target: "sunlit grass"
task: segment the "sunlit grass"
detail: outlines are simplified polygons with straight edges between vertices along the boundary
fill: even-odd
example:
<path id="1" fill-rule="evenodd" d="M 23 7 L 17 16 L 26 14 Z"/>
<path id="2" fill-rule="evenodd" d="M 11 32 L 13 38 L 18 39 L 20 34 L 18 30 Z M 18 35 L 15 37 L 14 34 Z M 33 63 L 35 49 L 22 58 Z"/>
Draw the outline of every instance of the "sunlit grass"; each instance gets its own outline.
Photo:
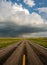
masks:
<path id="1" fill-rule="evenodd" d="M 32 42 L 39 44 L 42 46 L 46 47 L 47 49 L 47 38 L 0 38 L 0 48 L 6 47 L 12 44 L 16 43 L 21 40 L 26 40 L 26 39 L 31 41 Z"/>
<path id="2" fill-rule="evenodd" d="M 46 47 L 47 49 L 47 38 L 29 38 L 29 40 L 33 42 L 41 45 L 42 46 Z"/>
<path id="3" fill-rule="evenodd" d="M 0 48 L 2 48 L 15 43 L 21 40 L 21 38 L 0 38 Z"/>

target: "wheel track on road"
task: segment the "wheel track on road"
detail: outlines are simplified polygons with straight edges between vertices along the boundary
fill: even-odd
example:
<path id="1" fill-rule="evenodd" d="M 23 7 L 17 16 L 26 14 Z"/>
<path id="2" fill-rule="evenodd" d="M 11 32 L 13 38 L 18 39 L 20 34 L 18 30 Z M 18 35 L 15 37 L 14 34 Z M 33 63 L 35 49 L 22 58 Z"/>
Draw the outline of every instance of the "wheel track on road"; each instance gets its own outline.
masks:
<path id="1" fill-rule="evenodd" d="M 31 47 L 28 42 L 26 42 L 26 46 L 27 56 L 27 65 L 43 65 L 43 64 L 40 60 L 39 58 Z"/>
<path id="2" fill-rule="evenodd" d="M 28 42 L 29 44 L 33 50 L 39 58 L 44 65 L 47 65 L 47 50 L 44 49 L 46 48 L 43 48 L 39 45 L 32 43 L 29 41 Z"/>
<path id="3" fill-rule="evenodd" d="M 3 64 L 13 53 L 16 49 L 22 42 L 22 41 L 18 42 L 17 44 L 11 45 L 5 48 L 0 50 L 0 65 L 4 65 Z"/>
<path id="4" fill-rule="evenodd" d="M 7 60 L 3 65 L 22 65 L 22 59 L 24 51 L 24 42 L 22 42 L 13 53 Z"/>

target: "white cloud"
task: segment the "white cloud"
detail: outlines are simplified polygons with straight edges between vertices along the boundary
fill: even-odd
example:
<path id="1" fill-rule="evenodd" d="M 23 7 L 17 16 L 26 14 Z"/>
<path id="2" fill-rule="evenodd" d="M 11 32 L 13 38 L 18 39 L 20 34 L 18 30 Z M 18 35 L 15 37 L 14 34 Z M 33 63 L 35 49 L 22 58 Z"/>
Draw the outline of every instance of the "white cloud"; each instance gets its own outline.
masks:
<path id="1" fill-rule="evenodd" d="M 35 9 L 39 11 L 39 13 L 42 17 L 44 21 L 47 21 L 47 7 L 43 7 L 41 8 Z"/>
<path id="2" fill-rule="evenodd" d="M 31 7 L 35 5 L 34 0 L 24 0 L 24 4 L 25 3 Z"/>
<path id="3" fill-rule="evenodd" d="M 5 20 L 8 16 L 12 14 L 12 8 L 11 4 L 13 4 L 9 1 L 10 2 L 6 2 L 6 0 L 1 0 L 0 5 L 0 18 Z"/>
<path id="4" fill-rule="evenodd" d="M 17 24 L 17 25 L 21 25 L 33 27 L 45 27 L 43 26 L 47 25 L 47 22 L 46 24 L 47 21 L 45 23 L 42 17 L 38 14 L 34 12 L 33 12 L 30 14 L 28 10 L 24 8 L 23 8 L 21 4 L 20 5 L 16 4 L 16 3 L 12 5 L 13 4 L 9 1 L 8 3 L 6 0 L 2 0 L 0 3 L 0 22 L 3 21 L 11 21 Z"/>
<path id="5" fill-rule="evenodd" d="M 34 12 L 31 14 L 26 15 L 25 13 L 21 12 L 16 12 L 13 16 L 9 16 L 12 18 L 10 18 L 12 22 L 13 21 L 18 25 L 23 25 L 33 27 L 43 27 L 44 26 L 46 22 L 44 22 L 44 21 L 40 15 Z"/>
<path id="6" fill-rule="evenodd" d="M 16 3 L 15 3 L 12 8 L 13 8 L 13 12 L 15 13 L 16 12 L 20 12 L 18 11 L 23 12 L 26 14 L 29 14 L 29 11 L 27 9 L 23 8 L 21 4 L 19 5 Z"/>
<path id="7" fill-rule="evenodd" d="M 0 22 L 3 21 L 4 21 L 4 17 L 0 14 Z"/>
<path id="8" fill-rule="evenodd" d="M 0 3 L 0 21 L 4 21 L 3 20 L 5 21 L 7 18 L 7 21 L 9 17 L 12 16 L 14 15 L 12 14 L 16 14 L 18 12 L 22 12 L 26 14 L 29 14 L 29 11 L 27 9 L 23 8 L 21 4 L 20 5 L 16 4 L 16 3 L 12 5 L 12 2 L 11 1 L 7 2 L 6 0 L 2 0 Z"/>
<path id="9" fill-rule="evenodd" d="M 47 7 L 44 7 L 36 9 L 39 10 L 40 14 L 42 12 L 47 13 Z"/>

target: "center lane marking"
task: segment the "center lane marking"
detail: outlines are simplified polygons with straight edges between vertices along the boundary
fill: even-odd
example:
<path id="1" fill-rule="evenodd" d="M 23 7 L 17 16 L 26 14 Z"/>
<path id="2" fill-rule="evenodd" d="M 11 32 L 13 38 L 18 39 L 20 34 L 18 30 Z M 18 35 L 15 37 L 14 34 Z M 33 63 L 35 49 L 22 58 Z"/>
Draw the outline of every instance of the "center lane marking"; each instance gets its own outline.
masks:
<path id="1" fill-rule="evenodd" d="M 25 65 L 25 53 L 23 56 L 23 61 L 22 65 Z"/>

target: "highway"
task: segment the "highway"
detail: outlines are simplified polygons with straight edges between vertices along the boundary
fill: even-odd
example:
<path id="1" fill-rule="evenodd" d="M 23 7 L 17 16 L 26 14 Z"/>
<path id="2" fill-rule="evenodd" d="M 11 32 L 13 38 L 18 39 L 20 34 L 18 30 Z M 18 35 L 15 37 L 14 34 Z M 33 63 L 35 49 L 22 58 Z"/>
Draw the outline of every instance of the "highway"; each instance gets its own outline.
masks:
<path id="1" fill-rule="evenodd" d="M 0 65 L 47 65 L 47 49 L 46 49 L 43 47 L 35 43 L 33 43 L 28 40 L 23 40 L 17 43 L 4 48 L 0 49 Z"/>

